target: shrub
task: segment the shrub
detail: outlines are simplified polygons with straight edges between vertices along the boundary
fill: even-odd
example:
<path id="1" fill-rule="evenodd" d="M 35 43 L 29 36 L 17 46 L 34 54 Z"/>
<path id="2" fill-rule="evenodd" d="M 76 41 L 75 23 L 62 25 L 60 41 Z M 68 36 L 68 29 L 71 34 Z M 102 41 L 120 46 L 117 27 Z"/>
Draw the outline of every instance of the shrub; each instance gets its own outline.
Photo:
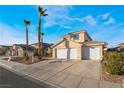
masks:
<path id="1" fill-rule="evenodd" d="M 111 74 L 122 75 L 123 74 L 124 76 L 124 52 L 106 52 L 104 55 L 103 59 L 103 63 L 105 68 L 107 72 Z"/>
<path id="2" fill-rule="evenodd" d="M 24 59 L 27 60 L 29 59 L 29 57 L 27 52 L 26 50 L 23 54 Z"/>

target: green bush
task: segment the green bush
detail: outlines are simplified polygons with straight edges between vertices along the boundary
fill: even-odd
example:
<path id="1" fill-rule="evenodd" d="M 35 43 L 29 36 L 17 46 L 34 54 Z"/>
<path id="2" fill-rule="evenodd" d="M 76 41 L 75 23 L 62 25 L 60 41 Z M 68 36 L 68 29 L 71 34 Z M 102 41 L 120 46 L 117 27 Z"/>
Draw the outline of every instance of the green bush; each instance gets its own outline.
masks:
<path id="1" fill-rule="evenodd" d="M 123 74 L 124 76 L 124 52 L 106 52 L 104 55 L 103 59 L 103 63 L 105 68 L 107 72 L 111 74 L 122 75 Z"/>
<path id="2" fill-rule="evenodd" d="M 27 60 L 29 59 L 28 53 L 25 51 L 23 54 L 24 59 Z"/>

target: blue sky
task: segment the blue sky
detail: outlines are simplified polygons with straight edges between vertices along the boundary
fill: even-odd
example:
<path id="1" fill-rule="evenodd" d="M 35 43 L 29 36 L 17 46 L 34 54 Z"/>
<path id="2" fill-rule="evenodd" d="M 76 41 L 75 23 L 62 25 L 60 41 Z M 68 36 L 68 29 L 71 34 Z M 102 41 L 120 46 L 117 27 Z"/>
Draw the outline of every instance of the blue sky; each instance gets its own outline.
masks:
<path id="1" fill-rule="evenodd" d="M 124 42 L 124 6 L 89 6 L 81 5 L 83 6 L 76 5 L 78 6 L 41 6 L 45 9 L 47 9 L 48 16 L 42 18 L 42 28 L 41 30 L 45 33 L 44 38 L 44 42 L 51 43 L 56 43 L 60 41 L 60 37 L 70 32 L 72 32 L 82 30 L 87 30 L 87 31 L 93 40 L 100 41 L 104 41 L 109 43 L 109 47 L 113 47 L 117 45 L 119 43 Z M 15 43 L 25 43 L 25 30 L 24 19 L 28 19 L 31 21 L 31 25 L 27 28 L 29 28 L 29 44 L 37 42 L 37 37 L 38 17 L 37 6 L 0 6 L 0 45 L 11 45 Z"/>

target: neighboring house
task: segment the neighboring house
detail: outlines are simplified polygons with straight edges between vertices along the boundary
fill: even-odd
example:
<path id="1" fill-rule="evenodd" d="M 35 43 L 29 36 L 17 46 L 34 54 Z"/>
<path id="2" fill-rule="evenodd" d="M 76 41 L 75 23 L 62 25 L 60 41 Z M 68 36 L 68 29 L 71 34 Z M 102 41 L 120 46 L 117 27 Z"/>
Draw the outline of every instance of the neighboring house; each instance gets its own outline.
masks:
<path id="1" fill-rule="evenodd" d="M 124 42 L 119 44 L 118 45 L 118 51 L 124 51 Z"/>
<path id="2" fill-rule="evenodd" d="M 107 52 L 111 52 L 118 51 L 118 48 L 116 47 L 112 48 L 108 48 L 107 51 Z"/>
<path id="3" fill-rule="evenodd" d="M 0 55 L 4 55 L 9 56 L 11 53 L 11 49 L 10 51 L 11 47 L 12 46 L 0 45 Z"/>
<path id="4" fill-rule="evenodd" d="M 51 45 L 53 44 L 43 43 L 43 48 L 44 52 L 43 50 L 44 56 L 46 56 L 50 55 L 51 51 Z M 37 49 L 38 49 L 38 43 L 35 43 L 31 44 L 31 46 Z"/>
<path id="5" fill-rule="evenodd" d="M 24 53 L 26 50 L 26 45 L 24 44 L 14 44 L 11 49 L 12 53 L 12 56 L 18 56 L 22 57 Z M 28 49 L 28 56 L 32 56 L 34 52 L 35 49 L 31 46 L 29 44 Z"/>
<path id="6" fill-rule="evenodd" d="M 89 36 L 87 32 L 83 30 L 84 31 L 79 31 L 70 33 L 62 37 L 62 40 L 58 43 L 52 46 L 52 54 L 53 58 L 62 59 L 73 59 L 88 60 L 102 60 L 103 55 L 104 51 L 105 47 L 106 49 L 107 43 L 105 42 L 93 41 L 91 37 Z"/>
<path id="7" fill-rule="evenodd" d="M 116 51 L 119 52 L 124 51 L 124 43 L 122 43 L 118 44 L 116 47 L 110 48 L 108 48 L 107 51 L 112 52 Z"/>

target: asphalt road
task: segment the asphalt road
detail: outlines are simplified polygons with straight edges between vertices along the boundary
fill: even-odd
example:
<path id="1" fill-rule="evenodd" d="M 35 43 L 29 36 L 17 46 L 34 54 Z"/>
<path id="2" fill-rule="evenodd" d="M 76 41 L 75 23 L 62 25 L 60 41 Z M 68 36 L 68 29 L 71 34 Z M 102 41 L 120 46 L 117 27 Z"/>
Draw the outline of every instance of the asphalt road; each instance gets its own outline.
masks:
<path id="1" fill-rule="evenodd" d="M 11 72 L 1 67 L 0 68 L 0 88 L 41 88 L 41 86 L 31 81 L 26 79 Z"/>

